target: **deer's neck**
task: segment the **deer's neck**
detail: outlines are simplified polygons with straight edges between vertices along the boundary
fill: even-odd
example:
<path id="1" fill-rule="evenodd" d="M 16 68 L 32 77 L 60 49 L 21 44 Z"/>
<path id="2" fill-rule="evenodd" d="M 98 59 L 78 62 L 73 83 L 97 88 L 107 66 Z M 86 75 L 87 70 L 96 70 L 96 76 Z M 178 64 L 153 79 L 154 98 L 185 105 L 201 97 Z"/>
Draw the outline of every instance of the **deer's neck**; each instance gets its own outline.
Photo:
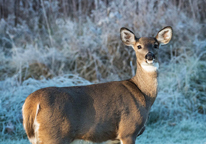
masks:
<path id="1" fill-rule="evenodd" d="M 158 74 L 157 71 L 148 72 L 143 69 L 137 61 L 137 67 L 136 74 L 131 80 L 134 82 L 144 95 L 146 100 L 146 104 L 148 108 L 150 108 L 154 102 L 156 98 L 157 94 L 157 85 L 158 87 L 157 78 Z"/>

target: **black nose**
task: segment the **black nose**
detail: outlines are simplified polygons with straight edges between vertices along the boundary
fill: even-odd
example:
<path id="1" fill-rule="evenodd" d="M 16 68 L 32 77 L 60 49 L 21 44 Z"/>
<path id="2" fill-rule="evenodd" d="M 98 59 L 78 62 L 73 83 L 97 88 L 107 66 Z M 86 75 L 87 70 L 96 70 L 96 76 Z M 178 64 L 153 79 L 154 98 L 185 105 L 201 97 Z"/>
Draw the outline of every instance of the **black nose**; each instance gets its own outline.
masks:
<path id="1" fill-rule="evenodd" d="M 155 59 L 155 55 L 152 53 L 151 52 L 147 53 L 148 54 L 144 57 L 146 58 L 144 59 L 151 60 Z"/>

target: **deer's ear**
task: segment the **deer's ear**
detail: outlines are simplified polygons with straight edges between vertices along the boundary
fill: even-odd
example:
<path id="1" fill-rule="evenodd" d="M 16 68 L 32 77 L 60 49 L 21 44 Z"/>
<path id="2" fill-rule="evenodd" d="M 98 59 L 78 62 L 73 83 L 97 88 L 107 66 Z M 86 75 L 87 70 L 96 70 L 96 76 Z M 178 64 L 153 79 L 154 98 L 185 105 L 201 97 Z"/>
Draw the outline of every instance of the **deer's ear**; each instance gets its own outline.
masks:
<path id="1" fill-rule="evenodd" d="M 168 43 L 169 43 L 170 39 L 171 41 L 172 35 L 172 27 L 168 26 L 160 30 L 156 36 L 157 41 L 161 44 L 164 45 Z"/>
<path id="2" fill-rule="evenodd" d="M 125 45 L 130 46 L 134 47 L 132 46 L 134 45 L 136 41 L 135 36 L 133 32 L 126 28 L 122 27 L 120 30 L 121 39 Z"/>

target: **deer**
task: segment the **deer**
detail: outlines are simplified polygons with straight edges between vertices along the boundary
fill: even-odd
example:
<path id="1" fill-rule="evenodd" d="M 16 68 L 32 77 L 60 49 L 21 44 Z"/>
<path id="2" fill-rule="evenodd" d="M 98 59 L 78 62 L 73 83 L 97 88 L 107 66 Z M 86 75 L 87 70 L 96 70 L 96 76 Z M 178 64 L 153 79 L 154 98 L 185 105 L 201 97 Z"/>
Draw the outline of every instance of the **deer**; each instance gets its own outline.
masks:
<path id="1" fill-rule="evenodd" d="M 131 78 L 126 80 L 95 84 L 84 86 L 60 87 L 49 87 L 40 89 L 30 94 L 26 99 L 22 107 L 23 125 L 29 140 L 32 144 L 69 144 L 77 140 L 91 141 L 97 143 L 108 141 L 117 141 L 122 144 L 135 144 L 136 138 L 144 132 L 150 110 L 157 96 L 157 90 L 158 82 L 157 80 L 159 68 L 158 54 L 161 46 L 169 43 L 172 37 L 172 27 L 168 26 L 160 30 L 155 37 L 145 37 L 137 38 L 132 31 L 124 27 L 120 29 L 120 36 L 122 41 L 125 45 L 133 48 L 136 55 L 136 74 Z"/>

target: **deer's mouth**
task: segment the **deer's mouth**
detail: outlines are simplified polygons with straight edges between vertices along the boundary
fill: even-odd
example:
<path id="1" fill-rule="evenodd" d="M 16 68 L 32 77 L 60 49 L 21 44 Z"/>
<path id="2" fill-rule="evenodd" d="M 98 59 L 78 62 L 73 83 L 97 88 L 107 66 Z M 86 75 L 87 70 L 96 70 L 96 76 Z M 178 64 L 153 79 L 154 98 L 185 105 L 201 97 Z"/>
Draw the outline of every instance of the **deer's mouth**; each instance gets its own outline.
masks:
<path id="1" fill-rule="evenodd" d="M 148 52 L 145 56 L 145 60 L 147 64 L 152 65 L 153 64 L 155 60 L 155 56 L 152 52 Z"/>
<path id="2" fill-rule="evenodd" d="M 152 65 L 154 63 L 154 59 L 150 60 L 146 59 L 146 63 L 150 65 Z"/>

